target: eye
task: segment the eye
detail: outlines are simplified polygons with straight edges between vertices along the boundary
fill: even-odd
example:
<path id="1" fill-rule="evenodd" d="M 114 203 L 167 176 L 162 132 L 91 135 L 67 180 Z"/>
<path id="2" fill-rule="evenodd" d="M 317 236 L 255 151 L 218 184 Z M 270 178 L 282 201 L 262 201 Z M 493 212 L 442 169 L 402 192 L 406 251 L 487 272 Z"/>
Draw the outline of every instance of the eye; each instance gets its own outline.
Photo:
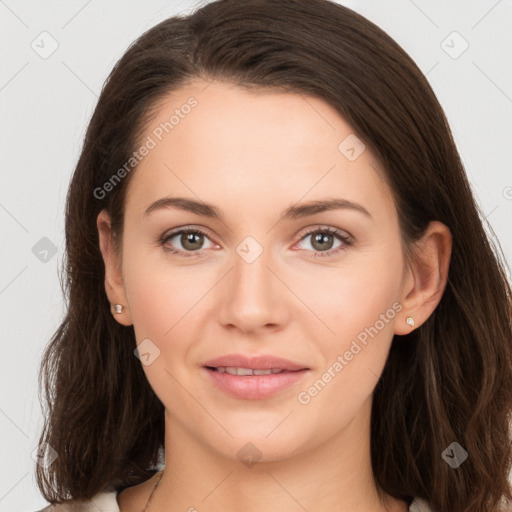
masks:
<path id="1" fill-rule="evenodd" d="M 353 243 L 352 239 L 343 232 L 336 229 L 325 227 L 327 228 L 316 228 L 307 232 L 301 239 L 301 242 L 309 237 L 312 240 L 310 244 L 313 248 L 313 252 L 312 257 L 328 257 L 339 252 L 344 250 Z M 336 239 L 340 242 L 339 245 L 333 248 Z"/>
<path id="2" fill-rule="evenodd" d="M 205 239 L 209 240 L 214 245 L 211 241 L 208 234 L 200 228 L 188 227 L 164 235 L 159 241 L 166 251 L 185 257 L 202 256 L 204 247 L 203 246 Z M 327 227 L 318 227 L 309 231 L 301 238 L 301 242 L 311 236 L 312 257 L 328 257 L 345 249 L 353 243 L 352 239 L 343 232 L 339 230 Z M 177 248 L 171 243 L 175 238 L 181 247 Z M 340 243 L 333 248 L 336 238 Z"/>
<path id="3" fill-rule="evenodd" d="M 209 240 L 208 234 L 204 231 L 198 228 L 186 228 L 164 235 L 160 241 L 160 243 L 166 251 L 186 257 L 199 256 L 203 255 L 202 250 L 205 238 Z M 167 244 L 176 238 L 181 247 L 182 248 L 176 248 Z"/>

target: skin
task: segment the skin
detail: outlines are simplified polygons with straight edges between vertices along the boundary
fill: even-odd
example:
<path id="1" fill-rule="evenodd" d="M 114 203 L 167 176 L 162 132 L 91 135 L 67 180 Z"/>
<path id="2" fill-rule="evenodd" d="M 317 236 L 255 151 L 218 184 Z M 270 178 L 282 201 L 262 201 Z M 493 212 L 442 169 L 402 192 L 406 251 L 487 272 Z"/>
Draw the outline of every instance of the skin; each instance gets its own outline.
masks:
<path id="1" fill-rule="evenodd" d="M 317 98 L 288 93 L 246 91 L 231 84 L 196 80 L 167 96 L 149 122 L 143 139 L 193 95 L 199 104 L 140 162 L 128 187 L 121 251 L 112 244 L 109 215 L 104 211 L 97 217 L 100 242 L 106 270 L 105 287 L 110 303 L 125 305 L 123 313 L 114 315 L 121 324 L 134 326 L 137 344 L 148 337 L 160 350 L 160 355 L 142 370 L 166 411 L 165 441 L 166 465 L 163 478 L 151 501 L 150 511 L 236 511 L 267 512 L 270 508 L 284 512 L 406 511 L 406 503 L 388 496 L 380 498 L 372 475 L 370 457 L 370 417 L 373 391 L 386 361 L 393 334 L 404 335 L 423 324 L 440 301 L 446 282 L 452 242 L 448 227 L 432 221 L 424 237 L 414 246 L 414 260 L 407 263 L 402 252 L 397 212 L 390 191 L 375 170 L 379 164 L 368 147 L 352 162 L 337 147 L 353 130 L 330 105 Z M 276 354 L 311 368 L 302 382 L 265 400 L 243 400 L 226 395 L 211 385 L 200 369 L 208 359 L 232 352 Z M 307 405 L 298 402 L 298 394 L 313 385 L 361 333 L 397 302 L 402 307 Z M 363 205 L 372 217 L 350 209 L 329 210 L 298 219 L 278 221 L 280 213 L 293 204 L 328 198 L 343 198 Z M 180 196 L 212 203 L 223 212 L 223 221 L 172 208 L 163 208 L 143 215 L 151 203 L 166 196 Z M 141 485 L 126 490 L 117 497 L 122 512 L 143 511 L 159 474 Z M 167 252 L 158 240 L 173 228 L 200 227 L 209 234 L 188 246 L 186 236 L 174 236 L 164 244 L 191 253 L 196 246 L 203 255 L 189 258 Z M 254 262 L 248 264 L 235 250 L 248 235 L 254 238 L 264 250 Z M 352 238 L 351 246 L 331 237 L 322 247 L 307 230 L 331 227 Z M 261 459 L 249 468 L 238 459 L 237 452 L 249 441 L 261 452 Z M 334 250 L 343 248 L 327 257 L 314 257 L 315 252 Z M 415 327 L 406 324 L 406 316 L 414 317 Z"/>

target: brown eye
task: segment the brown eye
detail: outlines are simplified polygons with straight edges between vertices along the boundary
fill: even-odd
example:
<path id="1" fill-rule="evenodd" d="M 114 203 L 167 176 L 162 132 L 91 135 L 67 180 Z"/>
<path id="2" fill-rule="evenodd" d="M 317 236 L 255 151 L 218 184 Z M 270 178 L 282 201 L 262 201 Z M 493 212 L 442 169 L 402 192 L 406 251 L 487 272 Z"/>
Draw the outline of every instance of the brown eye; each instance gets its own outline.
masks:
<path id="1" fill-rule="evenodd" d="M 312 245 L 315 250 L 320 251 L 327 250 L 331 249 L 334 243 L 335 239 L 334 235 L 328 233 L 324 233 L 320 232 L 312 235 Z"/>
<path id="2" fill-rule="evenodd" d="M 179 230 L 164 236 L 160 239 L 160 244 L 168 251 L 185 257 L 192 256 L 200 256 L 203 254 L 202 249 L 205 249 L 204 245 L 205 240 L 209 240 L 212 247 L 214 245 L 209 238 L 208 234 L 197 228 L 193 229 L 189 228 Z"/>
<path id="3" fill-rule="evenodd" d="M 317 228 L 310 231 L 302 237 L 301 242 L 309 238 L 311 240 L 310 245 L 312 249 L 310 250 L 306 248 L 309 252 L 313 252 L 312 256 L 317 257 L 327 257 L 337 253 L 345 249 L 352 244 L 352 239 L 339 230 L 330 228 Z M 337 239 L 339 243 L 335 245 Z"/>
<path id="4" fill-rule="evenodd" d="M 201 233 L 193 232 L 189 232 L 187 233 L 183 233 L 180 238 L 180 242 L 185 249 L 192 251 L 200 249 L 204 241 L 204 237 Z"/>

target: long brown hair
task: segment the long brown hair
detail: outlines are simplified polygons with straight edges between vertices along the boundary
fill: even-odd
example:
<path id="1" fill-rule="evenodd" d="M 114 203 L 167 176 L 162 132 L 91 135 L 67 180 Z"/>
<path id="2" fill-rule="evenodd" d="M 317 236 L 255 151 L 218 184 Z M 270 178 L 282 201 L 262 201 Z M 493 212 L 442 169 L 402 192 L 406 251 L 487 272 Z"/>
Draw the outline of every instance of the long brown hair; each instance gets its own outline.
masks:
<path id="1" fill-rule="evenodd" d="M 67 313 L 44 353 L 39 376 L 47 407 L 40 443 L 47 442 L 59 455 L 48 467 L 36 466 L 37 485 L 48 502 L 90 498 L 108 485 L 126 487 L 143 482 L 152 475 L 164 444 L 164 408 L 147 382 L 139 360 L 132 354 L 136 345 L 133 328 L 120 326 L 112 317 L 104 286 L 104 268 L 95 220 L 103 207 L 109 211 L 117 239 L 122 235 L 125 191 L 135 168 L 105 194 L 94 194 L 130 159 L 154 107 L 161 98 L 195 78 L 224 80 L 244 88 L 269 89 L 313 95 L 333 106 L 379 159 L 398 211 L 402 240 L 406 249 L 424 233 L 430 221 L 437 220 L 448 226 L 454 240 L 446 289 L 436 309 L 425 323 L 408 335 L 394 337 L 386 365 L 375 390 L 371 423 L 371 460 L 376 483 L 386 493 L 410 503 L 413 497 L 424 498 L 438 512 L 488 512 L 498 510 L 499 501 L 512 500 L 508 476 L 512 458 L 510 428 L 512 405 L 512 296 L 500 247 L 485 234 L 483 216 L 474 199 L 444 113 L 425 77 L 404 50 L 376 25 L 346 7 L 324 0 L 221 0 L 206 5 L 190 15 L 171 17 L 152 28 L 131 45 L 109 75 L 87 130 L 83 148 L 69 187 L 66 206 L 66 258 L 64 265 Z M 468 459 L 455 470 L 443 460 L 442 452 L 454 441 L 468 451 Z"/>

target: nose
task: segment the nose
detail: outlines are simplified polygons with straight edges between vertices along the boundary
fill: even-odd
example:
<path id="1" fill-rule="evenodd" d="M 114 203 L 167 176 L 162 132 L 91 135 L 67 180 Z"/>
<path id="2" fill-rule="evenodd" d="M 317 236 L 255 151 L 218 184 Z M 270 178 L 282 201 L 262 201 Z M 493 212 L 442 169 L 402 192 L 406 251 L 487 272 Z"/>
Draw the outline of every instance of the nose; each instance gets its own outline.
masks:
<path id="1" fill-rule="evenodd" d="M 225 327 L 236 329 L 244 333 L 252 333 L 264 328 L 267 330 L 271 328 L 275 329 L 282 328 L 288 319 L 289 311 L 286 306 L 290 303 L 286 298 L 289 291 L 274 269 L 272 254 L 269 248 L 264 246 L 250 236 L 238 246 L 231 259 L 229 273 L 224 277 L 219 298 L 218 320 Z"/>

